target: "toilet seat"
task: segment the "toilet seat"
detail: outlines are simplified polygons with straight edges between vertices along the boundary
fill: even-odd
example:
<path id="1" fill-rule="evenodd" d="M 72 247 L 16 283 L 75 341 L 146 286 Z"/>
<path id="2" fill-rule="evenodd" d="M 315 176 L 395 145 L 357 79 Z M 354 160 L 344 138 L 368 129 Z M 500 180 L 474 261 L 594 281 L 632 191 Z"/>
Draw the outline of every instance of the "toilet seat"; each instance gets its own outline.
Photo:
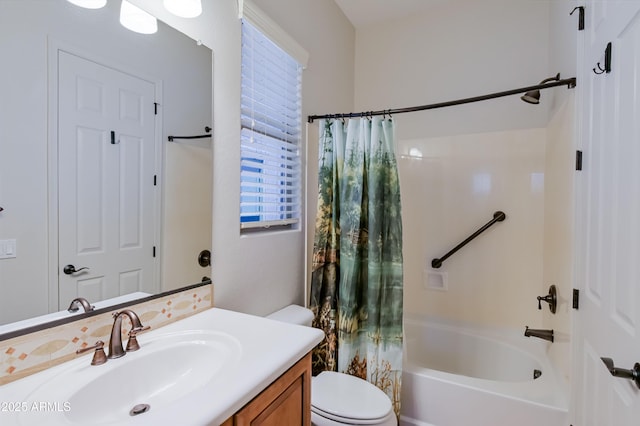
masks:
<path id="1" fill-rule="evenodd" d="M 335 416 L 312 407 L 311 414 L 311 424 L 314 426 L 361 426 L 397 426 L 398 424 L 395 414 L 391 412 L 383 418 L 366 420 L 346 418 Z"/>
<path id="2" fill-rule="evenodd" d="M 372 425 L 387 424 L 391 415 L 395 419 L 390 400 L 384 392 L 372 384 L 359 378 L 342 373 L 326 371 L 313 378 L 312 383 L 312 412 L 326 419 L 353 425 Z"/>

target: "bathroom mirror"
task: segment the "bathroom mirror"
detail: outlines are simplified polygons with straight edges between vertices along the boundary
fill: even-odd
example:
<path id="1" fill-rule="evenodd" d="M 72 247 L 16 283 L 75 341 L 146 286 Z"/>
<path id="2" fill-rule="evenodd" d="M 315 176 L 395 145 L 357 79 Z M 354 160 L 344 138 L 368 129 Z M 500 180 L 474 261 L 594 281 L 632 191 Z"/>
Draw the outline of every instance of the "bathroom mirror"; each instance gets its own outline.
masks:
<path id="1" fill-rule="evenodd" d="M 127 30 L 119 22 L 121 0 L 109 0 L 104 8 L 94 10 L 78 7 L 65 0 L 1 0 L 0 9 L 0 143 L 0 324 L 10 323 L 66 309 L 75 295 L 86 297 L 91 303 L 137 292 L 156 294 L 199 283 L 212 272 L 200 252 L 211 249 L 212 165 L 212 138 L 168 140 L 169 136 L 210 135 L 212 120 L 212 51 L 160 21 L 156 34 L 144 35 Z M 112 128 L 91 124 L 110 100 L 113 93 L 115 112 L 106 119 L 114 121 Z M 144 255 L 144 268 L 136 264 L 127 265 L 136 255 L 136 249 Z M 147 132 L 140 135 L 131 123 L 137 121 Z M 107 269 L 118 278 L 107 282 Z M 84 141 L 94 141 L 97 145 L 88 148 Z M 77 272 L 64 273 L 72 264 Z M 112 244 L 120 250 L 113 256 Z"/>

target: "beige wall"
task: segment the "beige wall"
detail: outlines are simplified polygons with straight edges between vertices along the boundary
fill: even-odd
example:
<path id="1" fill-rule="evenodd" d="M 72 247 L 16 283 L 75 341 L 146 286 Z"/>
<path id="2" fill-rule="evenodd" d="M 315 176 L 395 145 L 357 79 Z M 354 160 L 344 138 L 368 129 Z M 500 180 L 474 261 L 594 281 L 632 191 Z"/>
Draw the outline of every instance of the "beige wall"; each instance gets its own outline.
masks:
<path id="1" fill-rule="evenodd" d="M 358 29 L 356 36 L 356 60 L 355 101 L 357 110 L 372 110 L 407 107 L 465 98 L 537 84 L 548 76 L 549 1 L 487 0 L 444 2 L 429 12 L 400 20 Z M 533 106 L 520 101 L 516 95 L 508 98 L 422 112 L 397 115 L 399 139 L 474 133 L 502 130 L 546 127 L 549 103 Z"/>

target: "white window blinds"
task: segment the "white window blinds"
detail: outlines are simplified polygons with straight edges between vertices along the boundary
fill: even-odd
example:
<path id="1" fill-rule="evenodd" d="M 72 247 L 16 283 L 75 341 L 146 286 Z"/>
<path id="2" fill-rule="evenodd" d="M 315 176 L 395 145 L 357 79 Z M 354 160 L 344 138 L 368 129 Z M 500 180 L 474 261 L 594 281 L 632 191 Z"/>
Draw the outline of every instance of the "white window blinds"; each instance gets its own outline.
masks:
<path id="1" fill-rule="evenodd" d="M 251 24 L 243 19 L 242 24 L 241 124 L 241 167 L 240 220 L 242 229 L 278 226 L 291 226 L 299 221 L 301 205 L 301 175 L 300 154 L 301 132 L 301 88 L 302 66 Z"/>

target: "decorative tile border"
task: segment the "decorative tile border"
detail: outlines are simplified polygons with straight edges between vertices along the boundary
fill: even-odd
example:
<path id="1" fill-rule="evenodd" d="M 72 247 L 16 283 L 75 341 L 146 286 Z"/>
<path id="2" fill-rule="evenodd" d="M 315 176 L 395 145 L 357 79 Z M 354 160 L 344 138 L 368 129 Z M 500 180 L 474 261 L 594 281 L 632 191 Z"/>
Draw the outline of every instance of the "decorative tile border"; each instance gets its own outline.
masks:
<path id="1" fill-rule="evenodd" d="M 0 342 L 0 386 L 75 358 L 77 349 L 89 346 L 100 340 L 108 343 L 113 322 L 112 314 L 116 310 L 106 313 L 6 340 Z M 213 285 L 210 284 L 126 307 L 135 311 L 139 316 L 143 325 L 156 329 L 199 312 L 209 309 L 213 306 Z M 131 326 L 125 323 L 129 321 L 126 317 L 122 324 L 124 338 Z"/>

